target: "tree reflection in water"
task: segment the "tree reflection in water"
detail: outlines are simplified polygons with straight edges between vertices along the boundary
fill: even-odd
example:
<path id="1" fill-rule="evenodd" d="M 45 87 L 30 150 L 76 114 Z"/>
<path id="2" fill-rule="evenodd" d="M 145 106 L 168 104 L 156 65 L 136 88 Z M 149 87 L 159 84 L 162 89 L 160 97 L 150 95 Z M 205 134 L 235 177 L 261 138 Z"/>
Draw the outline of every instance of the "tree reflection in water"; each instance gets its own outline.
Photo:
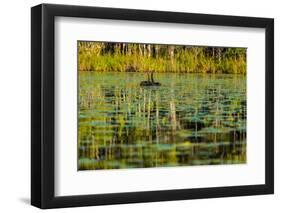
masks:
<path id="1" fill-rule="evenodd" d="M 78 117 L 79 121 L 78 134 L 78 170 L 137 168 L 177 166 L 246 163 L 246 76 L 234 75 L 218 75 L 155 73 L 156 78 L 161 83 L 161 87 L 140 87 L 139 82 L 147 77 L 142 73 L 113 73 L 79 72 L 79 108 Z"/>

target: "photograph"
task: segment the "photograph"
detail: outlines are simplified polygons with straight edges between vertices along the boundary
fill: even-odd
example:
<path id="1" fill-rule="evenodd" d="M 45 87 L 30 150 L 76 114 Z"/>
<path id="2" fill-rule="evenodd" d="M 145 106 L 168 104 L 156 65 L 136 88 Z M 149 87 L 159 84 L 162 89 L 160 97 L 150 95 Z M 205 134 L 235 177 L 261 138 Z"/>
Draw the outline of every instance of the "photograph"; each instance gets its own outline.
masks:
<path id="1" fill-rule="evenodd" d="M 78 86 L 77 108 L 78 136 L 77 141 L 78 171 L 141 168 L 199 166 L 243 164 L 247 164 L 247 48 L 235 47 L 196 46 L 192 45 L 112 42 L 103 41 L 77 41 L 77 64 Z"/>
<path id="2" fill-rule="evenodd" d="M 135 8 L 128 5 L 70 5 L 45 3 L 31 6 L 31 26 L 29 34 L 31 43 L 31 62 L 31 76 L 26 75 L 30 81 L 31 121 L 31 145 L 28 153 L 31 157 L 29 169 L 21 168 L 30 172 L 30 201 L 31 205 L 43 209 L 122 204 L 141 203 L 201 199 L 231 197 L 274 194 L 274 119 L 274 31 L 274 16 L 281 13 L 255 11 L 253 4 L 243 2 L 243 8 L 252 8 L 245 13 L 238 13 L 227 2 L 224 7 L 233 9 L 222 14 L 213 3 L 199 4 L 203 9 L 193 8 L 191 3 L 175 10 L 173 2 L 168 8 L 153 7 L 151 1 L 147 8 Z M 247 203 L 246 210 L 252 211 L 258 198 L 243 198 L 236 201 Z M 258 202 L 262 205 L 255 209 L 274 208 L 278 203 Z M 225 199 L 221 210 L 230 207 L 231 199 Z M 188 206 L 199 212 L 197 203 L 189 202 Z M 22 81 L 14 72 L 5 72 L 13 75 L 10 79 Z M 202 205 L 204 213 L 216 206 Z M 18 93 L 14 95 L 6 93 L 19 104 Z M 4 101 L 8 107 L 20 105 Z M 20 48 L 9 48 L 14 53 L 5 55 L 15 56 L 14 51 Z M 11 80 L 7 81 L 6 90 L 11 87 Z M 21 46 L 27 42 L 13 42 Z M 167 212 L 176 209 L 164 207 Z M 22 175 L 21 170 L 12 170 Z M 11 119 L 13 123 L 22 119 Z"/>

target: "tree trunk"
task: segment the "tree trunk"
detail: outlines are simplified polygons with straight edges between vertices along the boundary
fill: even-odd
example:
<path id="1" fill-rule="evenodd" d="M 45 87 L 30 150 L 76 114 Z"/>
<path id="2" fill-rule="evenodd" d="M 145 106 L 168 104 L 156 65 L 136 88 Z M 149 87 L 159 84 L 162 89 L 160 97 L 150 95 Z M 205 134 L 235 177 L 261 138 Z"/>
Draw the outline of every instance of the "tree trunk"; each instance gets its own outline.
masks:
<path id="1" fill-rule="evenodd" d="M 149 43 L 147 46 L 148 53 L 148 57 L 151 57 L 151 45 Z"/>
<path id="2" fill-rule="evenodd" d="M 143 55 L 142 52 L 141 44 L 139 44 L 138 47 L 139 54 L 142 56 Z"/>

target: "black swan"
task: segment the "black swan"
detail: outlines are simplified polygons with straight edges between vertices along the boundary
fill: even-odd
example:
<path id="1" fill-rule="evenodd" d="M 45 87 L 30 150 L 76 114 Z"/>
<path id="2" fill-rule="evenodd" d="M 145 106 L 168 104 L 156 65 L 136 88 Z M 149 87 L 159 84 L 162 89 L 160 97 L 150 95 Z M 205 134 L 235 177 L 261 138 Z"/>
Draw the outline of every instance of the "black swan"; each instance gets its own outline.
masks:
<path id="1" fill-rule="evenodd" d="M 155 82 L 153 77 L 153 73 L 152 72 L 148 74 L 148 80 L 146 81 L 142 81 L 140 84 L 140 86 L 161 86 L 161 83 L 157 82 Z"/>

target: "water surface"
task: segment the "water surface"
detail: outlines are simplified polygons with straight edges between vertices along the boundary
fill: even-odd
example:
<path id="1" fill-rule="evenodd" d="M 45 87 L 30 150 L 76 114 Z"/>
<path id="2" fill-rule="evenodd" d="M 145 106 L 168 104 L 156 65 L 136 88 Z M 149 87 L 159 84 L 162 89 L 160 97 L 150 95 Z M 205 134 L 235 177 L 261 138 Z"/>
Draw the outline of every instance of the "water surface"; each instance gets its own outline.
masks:
<path id="1" fill-rule="evenodd" d="M 154 79 L 161 83 L 161 87 L 140 87 L 140 82 L 147 79 L 145 73 L 117 73 L 83 72 L 79 71 L 78 129 L 78 170 L 105 169 L 136 168 L 198 165 L 229 164 L 246 163 L 246 77 L 242 75 L 223 75 L 156 73 Z"/>

